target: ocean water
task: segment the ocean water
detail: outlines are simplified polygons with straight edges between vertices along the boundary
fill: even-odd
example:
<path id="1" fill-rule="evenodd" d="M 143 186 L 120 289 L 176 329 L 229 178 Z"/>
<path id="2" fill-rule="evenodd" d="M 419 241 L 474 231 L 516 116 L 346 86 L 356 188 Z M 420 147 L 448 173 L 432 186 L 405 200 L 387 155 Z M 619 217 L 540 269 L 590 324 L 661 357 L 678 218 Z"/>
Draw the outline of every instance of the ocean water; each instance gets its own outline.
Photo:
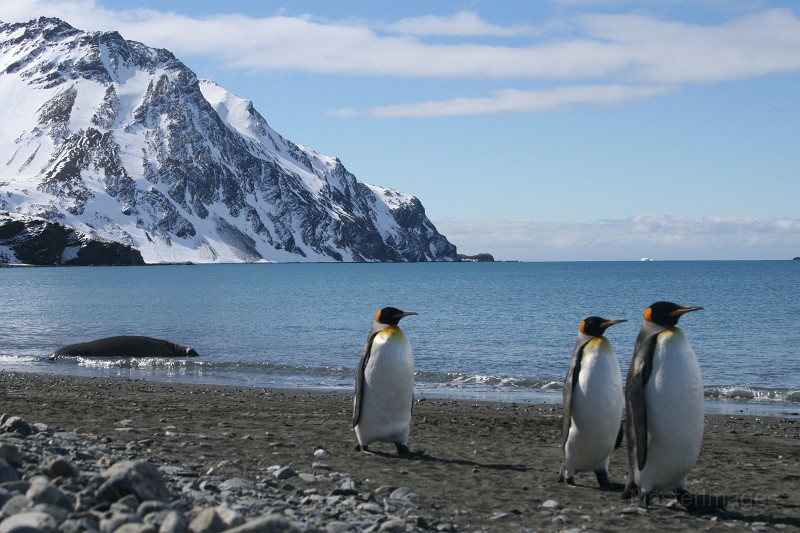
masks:
<path id="1" fill-rule="evenodd" d="M 800 416 L 800 261 L 754 261 L 377 264 L 250 264 L 134 267 L 0 268 L 0 367 L 4 370 L 267 387 L 353 391 L 355 370 L 376 310 L 389 305 L 419 313 L 400 322 L 415 348 L 417 397 L 471 398 L 495 401 L 561 403 L 561 388 L 581 320 L 591 315 L 630 320 L 607 330 L 625 375 L 646 306 L 661 299 L 706 309 L 683 316 L 680 323 L 698 355 L 706 387 L 707 409 L 712 412 Z M 63 345 L 114 335 L 147 335 L 194 347 L 201 357 L 181 359 L 64 358 L 52 363 L 47 356 Z"/>

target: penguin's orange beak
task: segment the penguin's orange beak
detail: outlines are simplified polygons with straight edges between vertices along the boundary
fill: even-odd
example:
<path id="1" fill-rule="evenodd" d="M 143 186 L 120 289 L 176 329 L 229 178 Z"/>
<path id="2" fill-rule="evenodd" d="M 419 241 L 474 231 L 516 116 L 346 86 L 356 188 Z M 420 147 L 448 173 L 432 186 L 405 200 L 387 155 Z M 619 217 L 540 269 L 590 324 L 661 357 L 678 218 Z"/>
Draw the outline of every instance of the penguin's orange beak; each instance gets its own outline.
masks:
<path id="1" fill-rule="evenodd" d="M 692 307 L 686 307 L 678 309 L 669 314 L 672 316 L 681 316 L 684 314 L 695 311 L 701 310 L 705 309 L 701 306 L 694 306 Z"/>
<path id="2" fill-rule="evenodd" d="M 611 320 L 604 322 L 600 325 L 602 329 L 606 329 L 609 327 L 619 323 L 625 322 L 628 320 L 626 319 L 617 319 L 615 320 Z"/>

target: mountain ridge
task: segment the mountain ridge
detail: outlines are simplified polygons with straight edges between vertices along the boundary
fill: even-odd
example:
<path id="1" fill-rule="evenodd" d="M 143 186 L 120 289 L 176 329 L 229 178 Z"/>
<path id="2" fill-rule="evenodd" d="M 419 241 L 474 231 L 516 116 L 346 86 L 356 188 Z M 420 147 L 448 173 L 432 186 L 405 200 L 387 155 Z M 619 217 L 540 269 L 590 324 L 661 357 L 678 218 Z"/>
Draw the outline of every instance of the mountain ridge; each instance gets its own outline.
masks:
<path id="1" fill-rule="evenodd" d="M 284 138 L 271 127 L 250 101 L 237 96 L 210 80 L 201 80 L 169 51 L 126 40 L 117 32 L 83 32 L 60 20 L 43 17 L 26 23 L 0 24 L 0 92 L 11 116 L 0 144 L 0 209 L 13 217 L 38 217 L 69 226 L 96 240 L 117 242 L 138 250 L 147 263 L 176 262 L 339 261 L 458 261 L 456 247 L 435 229 L 418 198 L 384 187 L 362 183 L 338 160 Z"/>

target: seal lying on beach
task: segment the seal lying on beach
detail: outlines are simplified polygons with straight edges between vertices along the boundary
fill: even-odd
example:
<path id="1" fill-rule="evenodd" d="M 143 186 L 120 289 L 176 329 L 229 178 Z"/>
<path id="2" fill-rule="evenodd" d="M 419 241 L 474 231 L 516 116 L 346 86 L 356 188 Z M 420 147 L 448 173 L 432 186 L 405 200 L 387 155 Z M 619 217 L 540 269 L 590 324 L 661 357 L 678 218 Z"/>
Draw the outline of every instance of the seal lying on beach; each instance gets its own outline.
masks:
<path id="1" fill-rule="evenodd" d="M 68 345 L 57 350 L 49 356 L 49 360 L 55 360 L 60 357 L 71 356 L 89 356 L 148 357 L 194 357 L 199 355 L 194 349 L 160 339 L 143 336 L 114 336 L 86 342 Z"/>

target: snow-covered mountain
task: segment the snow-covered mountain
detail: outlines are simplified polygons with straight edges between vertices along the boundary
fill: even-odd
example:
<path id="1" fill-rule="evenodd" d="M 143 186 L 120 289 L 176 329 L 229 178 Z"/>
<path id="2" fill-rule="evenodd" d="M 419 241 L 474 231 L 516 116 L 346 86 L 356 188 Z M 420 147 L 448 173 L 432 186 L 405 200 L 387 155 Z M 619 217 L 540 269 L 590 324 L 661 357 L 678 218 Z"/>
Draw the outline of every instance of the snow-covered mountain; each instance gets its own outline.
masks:
<path id="1" fill-rule="evenodd" d="M 211 81 L 201 80 L 170 52 L 123 39 L 117 32 L 84 32 L 54 18 L 42 18 L 22 24 L 0 24 L 0 105 L 4 111 L 0 129 L 0 209 L 12 218 L 38 217 L 70 227 L 91 238 L 121 243 L 139 251 L 147 263 L 172 262 L 327 261 L 424 261 L 457 260 L 456 248 L 430 223 L 418 198 L 386 188 L 360 182 L 338 160 L 287 140 L 271 128 L 249 101 L 240 98 Z"/>

